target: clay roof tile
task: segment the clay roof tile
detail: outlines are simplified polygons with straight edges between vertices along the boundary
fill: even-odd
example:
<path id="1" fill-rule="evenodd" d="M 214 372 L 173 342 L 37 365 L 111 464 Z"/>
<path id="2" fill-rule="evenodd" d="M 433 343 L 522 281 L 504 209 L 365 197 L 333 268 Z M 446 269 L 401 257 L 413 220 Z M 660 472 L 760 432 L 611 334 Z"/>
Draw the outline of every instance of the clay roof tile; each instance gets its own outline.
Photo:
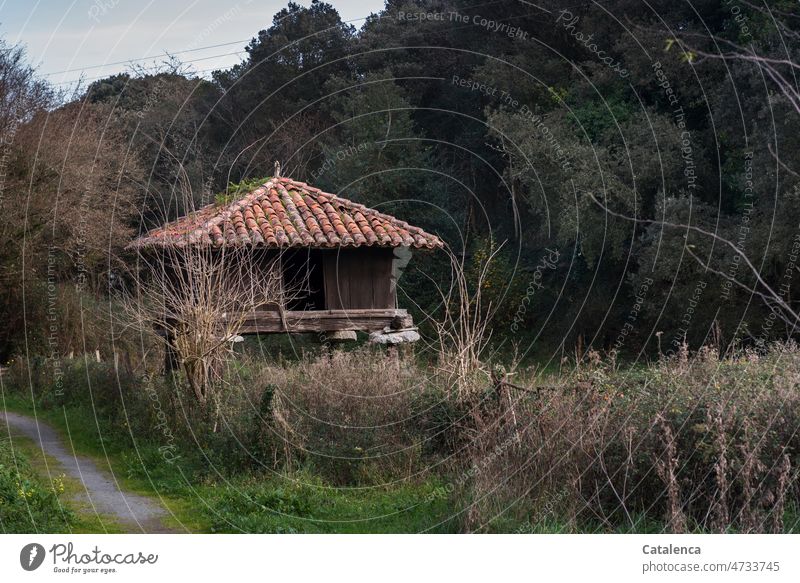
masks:
<path id="1" fill-rule="evenodd" d="M 287 246 L 312 248 L 374 246 L 392 247 L 405 246 L 424 249 L 441 248 L 444 244 L 439 238 L 396 218 L 339 196 L 324 192 L 305 183 L 286 178 L 273 178 L 231 203 L 221 205 L 213 204 L 149 232 L 132 242 L 129 247 L 173 246 L 201 244 L 267 247 L 277 248 Z"/>

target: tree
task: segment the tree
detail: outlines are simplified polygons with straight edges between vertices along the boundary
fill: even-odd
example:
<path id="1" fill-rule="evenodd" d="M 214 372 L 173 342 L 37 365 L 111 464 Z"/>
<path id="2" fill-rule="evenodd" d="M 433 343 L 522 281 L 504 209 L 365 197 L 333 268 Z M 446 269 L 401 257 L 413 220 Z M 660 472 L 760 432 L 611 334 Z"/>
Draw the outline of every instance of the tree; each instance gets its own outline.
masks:
<path id="1" fill-rule="evenodd" d="M 183 215 L 188 211 L 179 192 L 180 169 L 188 174 L 194 192 L 204 193 L 216 173 L 225 174 L 225 168 L 218 168 L 218 149 L 207 122 L 208 110 L 219 97 L 218 88 L 207 80 L 183 76 L 177 63 L 162 72 L 137 76 L 121 74 L 97 81 L 88 87 L 84 98 L 88 103 L 105 105 L 110 113 L 110 123 L 122 130 L 146 171 L 146 193 L 142 200 L 141 221 L 137 226 L 137 230 L 146 230 Z M 200 205 L 209 201 L 196 200 L 193 204 Z"/>
<path id="2" fill-rule="evenodd" d="M 10 153 L 5 184 L 6 199 L 2 214 L 2 239 L 0 243 L 0 268 L 2 272 L 2 303 L 5 336 L 2 350 L 7 354 L 17 348 L 27 330 L 27 341 L 31 346 L 43 345 L 48 337 L 66 351 L 82 349 L 84 342 L 93 343 L 95 334 L 105 335 L 106 328 L 83 329 L 80 320 L 65 318 L 64 313 L 81 312 L 80 294 L 96 298 L 103 297 L 122 270 L 121 250 L 132 237 L 143 181 L 141 168 L 135 155 L 129 151 L 124 134 L 109 124 L 108 109 L 75 102 L 50 111 L 38 111 L 20 127 Z M 55 335 L 43 324 L 58 315 L 78 327 L 59 326 Z"/>
<path id="3" fill-rule="evenodd" d="M 286 171 L 292 169 L 292 164 L 309 157 L 304 148 L 317 152 L 313 138 L 317 130 L 326 126 L 328 121 L 318 102 L 325 96 L 324 86 L 327 79 L 337 76 L 347 76 L 351 69 L 347 56 L 355 31 L 352 26 L 342 22 L 337 11 L 329 4 L 314 0 L 308 8 L 290 2 L 287 7 L 276 14 L 270 28 L 259 32 L 246 48 L 248 56 L 245 62 L 227 71 L 216 71 L 213 77 L 224 93 L 211 112 L 211 122 L 214 133 L 225 137 L 221 157 L 230 168 L 230 176 L 235 183 L 246 177 L 268 175 L 272 170 L 274 161 L 294 161 L 286 164 Z M 306 169 L 302 164 L 297 171 Z"/>

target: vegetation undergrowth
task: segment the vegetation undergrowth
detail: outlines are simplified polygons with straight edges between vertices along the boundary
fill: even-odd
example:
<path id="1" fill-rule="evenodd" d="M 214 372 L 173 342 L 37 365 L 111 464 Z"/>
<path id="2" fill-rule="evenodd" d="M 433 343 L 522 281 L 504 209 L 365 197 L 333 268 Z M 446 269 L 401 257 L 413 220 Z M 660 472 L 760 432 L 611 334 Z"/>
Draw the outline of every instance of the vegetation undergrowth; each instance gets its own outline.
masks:
<path id="1" fill-rule="evenodd" d="M 159 498 L 182 526 L 193 532 L 417 532 L 423 531 L 448 532 L 458 530 L 449 520 L 452 510 L 447 500 L 432 494 L 438 483 L 433 479 L 404 483 L 374 484 L 357 486 L 338 484 L 305 468 L 283 471 L 255 465 L 231 447 L 239 440 L 232 427 L 214 433 L 207 419 L 191 417 L 198 423 L 169 435 L 170 444 L 161 428 L 158 409 L 165 406 L 171 428 L 183 414 L 196 416 L 197 412 L 181 410 L 152 400 L 153 393 L 141 390 L 142 379 L 120 376 L 120 386 L 108 375 L 114 368 L 106 364 L 76 359 L 67 367 L 60 386 L 61 395 L 55 396 L 53 385 L 35 389 L 35 402 L 31 400 L 29 389 L 20 392 L 12 381 L 5 397 L 7 409 L 36 416 L 52 425 L 69 438 L 76 451 L 93 457 L 103 464 L 110 464 L 121 483 L 127 489 Z M 117 401 L 119 387 L 127 389 L 125 404 Z M 158 391 L 167 391 L 167 383 L 147 378 L 146 382 L 159 384 Z M 250 372 L 239 366 L 236 374 L 243 380 Z M 145 419 L 147 406 L 156 411 L 151 419 Z M 144 402 L 136 401 L 137 388 Z"/>
<path id="2" fill-rule="evenodd" d="M 14 444 L 5 434 L 0 440 L 0 533 L 18 533 L 41 532 L 53 533 L 70 532 L 77 521 L 76 515 L 63 503 L 64 484 L 56 478 L 52 485 L 46 484 L 32 466 L 28 456 L 20 449 L 15 439 Z"/>
<path id="3" fill-rule="evenodd" d="M 798 532 L 799 403 L 800 352 L 791 344 L 764 354 L 750 352 L 723 359 L 708 349 L 690 358 L 687 353 L 644 366 L 626 367 L 593 353 L 558 375 L 542 375 L 534 368 L 516 370 L 506 385 L 475 375 L 475 399 L 456 400 L 444 379 L 409 358 L 400 360 L 373 349 L 302 357 L 287 363 L 243 356 L 227 370 L 224 396 L 213 410 L 201 410 L 185 397 L 179 380 L 127 372 L 110 364 L 81 359 L 68 362 L 57 389 L 44 365 L 14 366 L 6 378 L 6 404 L 15 411 L 33 411 L 67 434 L 78 450 L 108 461 L 128 488 L 159 497 L 190 531 L 219 532 Z M 25 382 L 31 371 L 35 404 Z"/>

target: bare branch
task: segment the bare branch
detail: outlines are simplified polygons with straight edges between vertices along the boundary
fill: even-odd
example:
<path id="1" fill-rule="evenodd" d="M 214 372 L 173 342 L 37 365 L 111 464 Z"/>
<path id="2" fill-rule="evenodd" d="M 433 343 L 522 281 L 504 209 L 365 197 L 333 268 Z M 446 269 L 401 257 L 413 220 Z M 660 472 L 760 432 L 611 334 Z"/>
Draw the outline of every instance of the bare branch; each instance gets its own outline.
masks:
<path id="1" fill-rule="evenodd" d="M 665 221 L 633 217 L 620 213 L 611 210 L 594 196 L 591 192 L 587 192 L 588 196 L 601 208 L 607 213 L 613 216 L 637 223 L 642 223 L 694 232 L 708 237 L 726 246 L 739 256 L 765 291 L 767 296 L 794 320 L 800 322 L 800 317 L 768 283 L 764 280 L 759 271 L 752 263 L 745 253 L 733 242 L 711 231 L 692 225 L 673 223 Z"/>

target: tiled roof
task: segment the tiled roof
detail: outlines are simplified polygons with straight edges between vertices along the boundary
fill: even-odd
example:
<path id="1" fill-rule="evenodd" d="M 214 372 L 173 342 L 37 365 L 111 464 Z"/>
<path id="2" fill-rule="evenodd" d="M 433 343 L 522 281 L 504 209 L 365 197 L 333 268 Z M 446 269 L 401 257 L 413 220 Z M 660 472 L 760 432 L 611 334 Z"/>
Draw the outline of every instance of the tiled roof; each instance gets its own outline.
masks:
<path id="1" fill-rule="evenodd" d="M 394 217 L 288 178 L 272 178 L 237 201 L 223 205 L 213 204 L 147 233 L 131 243 L 130 247 L 184 246 L 201 244 L 270 247 L 307 247 L 320 248 L 368 246 L 389 247 L 439 248 L 444 245 L 439 238 Z"/>

